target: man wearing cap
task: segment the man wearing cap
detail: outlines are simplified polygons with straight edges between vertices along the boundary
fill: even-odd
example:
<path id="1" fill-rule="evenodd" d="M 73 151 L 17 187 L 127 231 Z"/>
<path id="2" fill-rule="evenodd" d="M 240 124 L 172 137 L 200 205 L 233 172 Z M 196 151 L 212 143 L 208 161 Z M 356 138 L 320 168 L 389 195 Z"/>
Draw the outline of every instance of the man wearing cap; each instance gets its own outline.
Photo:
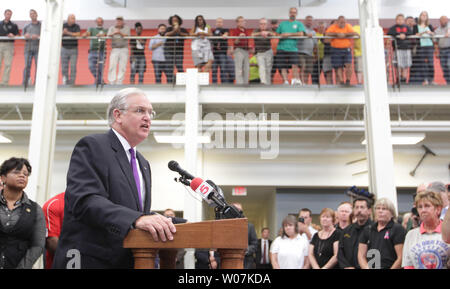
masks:
<path id="1" fill-rule="evenodd" d="M 139 76 L 139 84 L 143 84 L 144 75 L 146 68 L 145 47 L 146 43 L 146 39 L 131 39 L 130 42 L 131 55 L 130 58 L 131 71 L 130 76 L 130 83 L 133 84 L 135 83 L 135 74 L 137 73 Z M 140 22 L 136 22 L 135 24 L 136 36 L 141 36 L 143 30 L 143 26 Z"/>
<path id="2" fill-rule="evenodd" d="M 109 63 L 108 76 L 108 80 L 110 84 L 122 84 L 125 76 L 126 67 L 128 59 L 128 41 L 124 37 L 130 36 L 130 28 L 124 24 L 124 20 L 122 16 L 118 16 L 116 19 L 116 24 L 108 29 L 107 37 L 108 36 L 112 37 L 111 48 L 112 46 Z"/>

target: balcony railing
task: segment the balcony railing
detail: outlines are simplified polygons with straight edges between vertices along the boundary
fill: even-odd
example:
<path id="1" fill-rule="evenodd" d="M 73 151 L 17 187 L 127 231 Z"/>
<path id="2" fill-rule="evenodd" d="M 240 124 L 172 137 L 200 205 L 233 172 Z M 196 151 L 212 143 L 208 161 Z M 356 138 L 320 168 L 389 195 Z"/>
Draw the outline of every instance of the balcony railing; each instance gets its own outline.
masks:
<path id="1" fill-rule="evenodd" d="M 340 39 L 324 36 L 282 38 L 278 36 L 264 37 L 220 37 L 214 36 L 201 38 L 197 37 L 130 36 L 123 39 L 127 41 L 123 48 L 112 48 L 112 37 L 64 37 L 63 40 L 74 40 L 77 48 L 71 48 L 64 44 L 61 49 L 60 64 L 59 85 L 94 85 L 98 88 L 108 85 L 149 85 L 158 84 L 175 85 L 177 72 L 183 72 L 188 68 L 197 67 L 201 71 L 210 73 L 210 85 L 280 85 L 300 87 L 306 86 L 311 87 L 331 86 L 345 87 L 363 84 L 363 67 L 359 37 L 349 37 L 351 45 L 344 49 L 337 49 L 329 45 L 331 41 Z M 405 48 L 404 41 L 385 35 L 385 59 L 388 84 L 394 87 L 414 84 L 419 85 L 446 85 L 450 80 L 450 61 L 448 61 L 450 49 L 439 49 L 436 44 L 443 36 L 424 37 L 412 36 L 407 37 L 408 44 Z M 10 39 L 13 49 L 13 56 L 9 80 L 2 84 L 12 86 L 22 86 L 26 89 L 34 85 L 36 66 L 33 56 L 37 55 L 37 51 L 27 44 L 28 40 L 23 37 L 0 37 L 0 43 Z M 279 41 L 297 40 L 297 52 L 286 52 L 278 47 Z M 247 47 L 237 49 L 232 46 L 236 39 L 249 43 Z M 0 83 L 8 78 L 8 66 L 3 64 Z M 91 46 L 91 42 L 98 42 L 99 45 Z"/>

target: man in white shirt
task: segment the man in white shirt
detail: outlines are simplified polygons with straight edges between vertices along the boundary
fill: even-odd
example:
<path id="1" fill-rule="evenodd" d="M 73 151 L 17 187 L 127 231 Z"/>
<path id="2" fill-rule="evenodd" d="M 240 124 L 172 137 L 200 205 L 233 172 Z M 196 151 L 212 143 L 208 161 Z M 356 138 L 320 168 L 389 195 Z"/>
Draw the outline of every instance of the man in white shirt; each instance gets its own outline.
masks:
<path id="1" fill-rule="evenodd" d="M 311 226 L 312 220 L 311 214 L 312 214 L 311 210 L 307 208 L 304 208 L 300 210 L 298 218 L 299 218 L 298 227 L 299 225 L 299 233 L 303 236 L 305 236 L 309 242 L 311 241 L 313 236 L 317 233 L 317 230 L 315 229 Z"/>
<path id="2" fill-rule="evenodd" d="M 124 19 L 119 15 L 116 19 L 116 24 L 108 29 L 107 37 L 108 36 L 112 37 L 111 44 L 112 49 L 110 54 L 108 74 L 108 80 L 110 84 L 117 84 L 121 85 L 124 79 L 127 65 L 129 51 L 128 48 L 128 40 L 123 38 L 129 36 L 130 36 L 130 28 L 124 24 Z"/>

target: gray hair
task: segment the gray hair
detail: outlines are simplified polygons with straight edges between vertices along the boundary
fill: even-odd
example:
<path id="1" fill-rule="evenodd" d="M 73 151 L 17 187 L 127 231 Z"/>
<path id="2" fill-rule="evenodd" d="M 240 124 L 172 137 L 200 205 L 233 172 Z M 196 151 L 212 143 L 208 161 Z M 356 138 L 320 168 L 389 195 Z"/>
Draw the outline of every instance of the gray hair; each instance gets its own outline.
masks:
<path id="1" fill-rule="evenodd" d="M 130 87 L 131 88 L 127 88 L 123 89 L 116 93 L 116 94 L 112 99 L 108 107 L 107 112 L 108 124 L 110 127 L 114 124 L 115 120 L 114 115 L 113 113 L 115 109 L 121 110 L 125 110 L 128 109 L 127 98 L 132 95 L 144 95 L 145 97 L 145 94 L 142 90 L 138 88 Z"/>
<path id="2" fill-rule="evenodd" d="M 396 216 L 397 218 L 396 211 L 394 204 L 387 198 L 382 198 L 377 200 L 374 206 L 375 209 L 379 206 L 385 207 L 387 209 L 391 212 L 392 216 L 395 220 Z"/>

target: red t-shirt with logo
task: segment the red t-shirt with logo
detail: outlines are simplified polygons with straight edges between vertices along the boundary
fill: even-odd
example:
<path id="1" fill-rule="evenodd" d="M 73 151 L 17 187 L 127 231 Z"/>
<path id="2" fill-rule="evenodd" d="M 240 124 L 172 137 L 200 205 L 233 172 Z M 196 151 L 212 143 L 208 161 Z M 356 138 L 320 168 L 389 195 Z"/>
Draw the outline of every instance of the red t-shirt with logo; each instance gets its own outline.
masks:
<path id="1" fill-rule="evenodd" d="M 46 202 L 43 207 L 43 210 L 46 222 L 47 233 L 47 237 L 57 237 L 59 238 L 61 231 L 64 215 L 64 199 L 65 193 L 63 192 L 53 197 Z M 46 254 L 46 261 L 45 268 L 49 270 L 52 266 L 53 260 L 53 255 L 47 249 Z"/>

